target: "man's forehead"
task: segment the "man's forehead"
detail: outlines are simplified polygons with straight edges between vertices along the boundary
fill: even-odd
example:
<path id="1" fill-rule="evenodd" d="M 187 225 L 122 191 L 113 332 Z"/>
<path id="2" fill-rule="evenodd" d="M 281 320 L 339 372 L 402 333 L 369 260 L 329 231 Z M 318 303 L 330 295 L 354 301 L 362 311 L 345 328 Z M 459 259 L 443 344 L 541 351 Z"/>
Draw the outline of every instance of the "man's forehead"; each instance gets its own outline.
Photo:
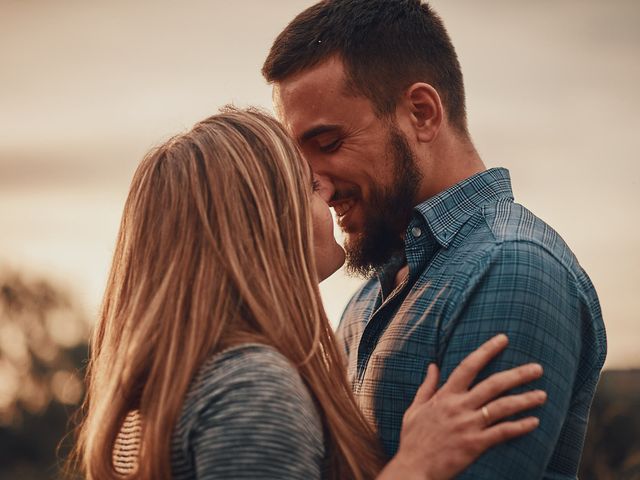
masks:
<path id="1" fill-rule="evenodd" d="M 328 61 L 274 84 L 272 97 L 276 114 L 287 130 L 299 141 L 308 130 L 318 128 L 328 124 L 333 125 L 343 114 L 344 103 L 347 99 L 345 77 L 341 65 Z"/>
<path id="2" fill-rule="evenodd" d="M 346 79 L 346 70 L 343 62 L 338 56 L 332 56 L 327 59 L 293 74 L 282 80 L 278 83 L 282 86 L 295 91 L 303 88 L 307 88 L 325 90 L 339 90 L 343 89 Z"/>

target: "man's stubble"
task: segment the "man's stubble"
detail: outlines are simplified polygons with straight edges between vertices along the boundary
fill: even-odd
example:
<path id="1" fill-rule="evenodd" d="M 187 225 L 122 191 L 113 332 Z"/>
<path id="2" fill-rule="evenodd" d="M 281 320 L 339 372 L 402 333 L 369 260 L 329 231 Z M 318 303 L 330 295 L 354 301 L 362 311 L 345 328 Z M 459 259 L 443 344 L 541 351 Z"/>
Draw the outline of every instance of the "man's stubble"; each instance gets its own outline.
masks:
<path id="1" fill-rule="evenodd" d="M 389 126 L 389 135 L 386 154 L 393 164 L 391 181 L 386 185 L 377 184 L 372 186 L 370 200 L 364 205 L 364 227 L 362 232 L 348 235 L 345 243 L 347 272 L 353 275 L 370 278 L 378 272 L 393 258 L 404 251 L 404 234 L 411 217 L 422 175 L 418 167 L 416 159 L 406 138 L 395 125 Z"/>

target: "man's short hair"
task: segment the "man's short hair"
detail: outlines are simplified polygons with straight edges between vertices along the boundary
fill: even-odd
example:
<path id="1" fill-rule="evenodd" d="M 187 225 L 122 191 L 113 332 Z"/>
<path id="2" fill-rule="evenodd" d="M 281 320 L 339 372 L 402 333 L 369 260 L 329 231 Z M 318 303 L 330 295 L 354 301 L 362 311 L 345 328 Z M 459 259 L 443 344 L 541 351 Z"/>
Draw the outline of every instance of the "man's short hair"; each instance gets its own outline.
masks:
<path id="1" fill-rule="evenodd" d="M 344 62 L 347 76 L 347 88 L 355 94 L 362 94 L 370 100 L 379 116 L 389 116 L 394 112 L 398 101 L 407 87 L 416 82 L 427 82 L 438 91 L 451 124 L 462 133 L 467 134 L 467 127 L 463 78 L 455 50 L 440 18 L 427 4 L 417 0 L 323 0 L 300 13 L 277 37 L 263 66 L 262 73 L 269 83 L 278 82 L 320 63 L 336 55 Z"/>

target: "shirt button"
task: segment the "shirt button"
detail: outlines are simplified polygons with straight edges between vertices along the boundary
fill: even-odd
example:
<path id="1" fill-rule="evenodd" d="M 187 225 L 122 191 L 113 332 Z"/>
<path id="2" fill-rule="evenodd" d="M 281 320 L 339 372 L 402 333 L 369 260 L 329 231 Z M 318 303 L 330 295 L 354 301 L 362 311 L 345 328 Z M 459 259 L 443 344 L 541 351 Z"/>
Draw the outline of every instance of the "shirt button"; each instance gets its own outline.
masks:
<path id="1" fill-rule="evenodd" d="M 412 235 L 417 238 L 421 236 L 422 232 L 420 228 L 418 227 L 413 227 L 411 230 Z"/>

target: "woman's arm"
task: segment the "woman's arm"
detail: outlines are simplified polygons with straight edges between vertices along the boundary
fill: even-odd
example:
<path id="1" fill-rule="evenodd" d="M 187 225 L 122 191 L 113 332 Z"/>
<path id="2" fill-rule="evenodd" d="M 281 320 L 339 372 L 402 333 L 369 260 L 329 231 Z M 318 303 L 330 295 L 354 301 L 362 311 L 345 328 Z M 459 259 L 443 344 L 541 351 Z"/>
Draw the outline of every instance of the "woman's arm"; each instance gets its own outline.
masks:
<path id="1" fill-rule="evenodd" d="M 497 335 L 468 356 L 453 372 L 445 384 L 437 391 L 439 372 L 434 364 L 429 366 L 427 378 L 417 392 L 412 404 L 404 415 L 399 450 L 380 474 L 376 480 L 390 480 L 400 478 L 408 480 L 443 480 L 452 478 L 466 468 L 485 451 L 494 445 L 525 434 L 535 429 L 539 422 L 534 416 L 512 421 L 497 422 L 502 419 L 544 403 L 546 399 L 545 392 L 537 390 L 517 395 L 498 396 L 515 387 L 539 378 L 542 374 L 542 367 L 537 364 L 530 364 L 494 374 L 469 390 L 470 385 L 478 374 L 509 343 L 505 335 Z"/>

